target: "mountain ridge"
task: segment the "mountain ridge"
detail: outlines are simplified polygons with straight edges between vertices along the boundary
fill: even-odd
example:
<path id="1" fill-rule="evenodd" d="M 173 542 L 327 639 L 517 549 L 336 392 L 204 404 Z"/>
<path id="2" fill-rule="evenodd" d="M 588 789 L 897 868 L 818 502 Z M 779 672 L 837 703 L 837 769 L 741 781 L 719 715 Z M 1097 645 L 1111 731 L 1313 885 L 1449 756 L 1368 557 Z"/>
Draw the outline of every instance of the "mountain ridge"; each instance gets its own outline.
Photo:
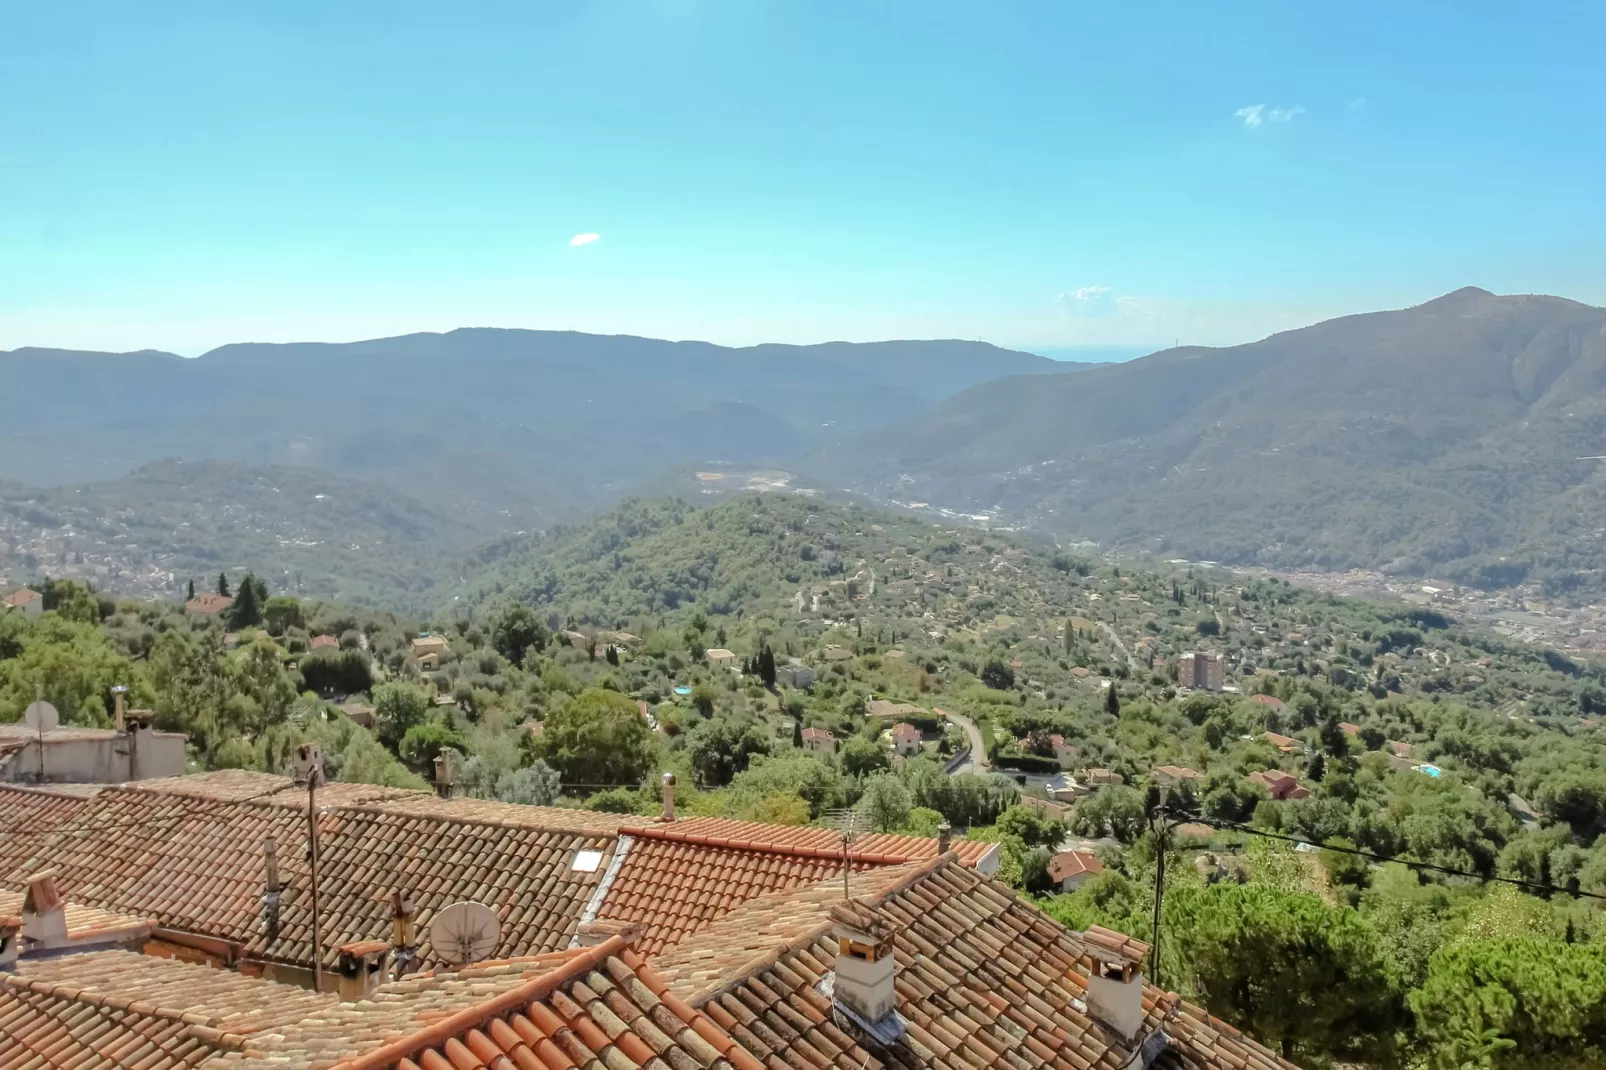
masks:
<path id="1" fill-rule="evenodd" d="M 806 468 L 835 485 L 884 501 L 919 501 L 1038 526 L 1057 535 L 1205 559 L 1284 566 L 1387 567 L 1425 574 L 1446 568 L 1467 579 L 1514 550 L 1535 568 L 1547 559 L 1573 582 L 1606 566 L 1605 558 L 1571 540 L 1579 527 L 1606 527 L 1606 483 L 1574 458 L 1606 453 L 1606 309 L 1542 295 L 1501 296 L 1467 287 L 1411 308 L 1340 317 L 1235 347 L 1171 349 L 1060 380 L 997 379 L 954 395 L 921 417 L 821 449 Z M 1590 524 L 1566 522 L 1583 501 Z"/>

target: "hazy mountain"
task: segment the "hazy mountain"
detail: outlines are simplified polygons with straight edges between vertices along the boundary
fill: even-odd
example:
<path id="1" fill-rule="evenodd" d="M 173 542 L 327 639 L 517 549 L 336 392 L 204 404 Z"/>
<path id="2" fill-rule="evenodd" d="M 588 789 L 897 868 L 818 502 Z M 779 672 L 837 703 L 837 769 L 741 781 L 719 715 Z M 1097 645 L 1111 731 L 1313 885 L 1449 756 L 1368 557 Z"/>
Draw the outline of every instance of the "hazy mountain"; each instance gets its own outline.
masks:
<path id="1" fill-rule="evenodd" d="M 940 399 L 993 377 L 1071 371 L 1079 366 L 976 342 L 946 341 L 727 348 L 706 343 L 521 330 L 465 329 L 343 344 L 227 345 L 190 361 L 163 353 L 105 354 L 26 349 L 0 354 L 0 383 L 8 400 L 8 422 L 0 431 L 0 477 L 41 485 L 108 479 L 155 459 L 226 460 L 311 468 L 381 481 L 479 523 L 500 520 L 512 526 L 575 514 L 678 465 L 715 461 L 769 462 L 923 412 Z"/>
<path id="2" fill-rule="evenodd" d="M 1606 565 L 1599 541 L 1606 522 L 1606 310 L 1550 296 L 1502 296 L 1468 287 L 1414 308 L 1340 318 L 1232 348 L 1183 347 L 1053 380 L 1008 378 L 979 385 L 906 422 L 821 452 L 815 470 L 872 497 L 999 514 L 1070 536 L 1196 558 L 1333 567 L 1370 566 L 1501 583 L 1517 581 L 1534 565 L 1553 583 L 1594 582 L 1593 571 Z"/>

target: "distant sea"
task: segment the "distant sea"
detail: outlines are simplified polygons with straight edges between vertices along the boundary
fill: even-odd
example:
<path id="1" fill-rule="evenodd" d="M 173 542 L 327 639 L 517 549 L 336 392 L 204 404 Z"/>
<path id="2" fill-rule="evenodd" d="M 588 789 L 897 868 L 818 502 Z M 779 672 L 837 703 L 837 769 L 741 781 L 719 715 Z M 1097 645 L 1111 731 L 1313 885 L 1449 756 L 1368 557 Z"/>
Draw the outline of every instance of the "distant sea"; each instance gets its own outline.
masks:
<path id="1" fill-rule="evenodd" d="M 1029 346 L 1010 347 L 1060 361 L 1096 363 L 1118 363 L 1151 353 L 1167 347 L 1162 345 L 1136 345 L 1132 346 L 1061 346 L 1057 347 Z"/>

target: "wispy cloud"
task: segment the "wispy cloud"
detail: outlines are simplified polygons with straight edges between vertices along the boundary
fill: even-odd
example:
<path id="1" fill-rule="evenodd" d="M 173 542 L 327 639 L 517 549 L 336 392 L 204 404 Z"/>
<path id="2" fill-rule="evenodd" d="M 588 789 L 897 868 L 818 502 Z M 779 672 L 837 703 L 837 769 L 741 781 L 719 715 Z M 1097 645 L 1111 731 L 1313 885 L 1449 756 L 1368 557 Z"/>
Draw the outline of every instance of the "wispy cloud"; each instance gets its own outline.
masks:
<path id="1" fill-rule="evenodd" d="M 591 244 L 600 240 L 600 234 L 593 232 L 587 232 L 578 234 L 571 238 L 568 244 L 572 247 L 579 247 Z"/>
<path id="2" fill-rule="evenodd" d="M 1288 107 L 1269 107 L 1263 104 L 1241 107 L 1233 113 L 1235 117 L 1241 118 L 1246 128 L 1259 128 L 1265 123 L 1287 123 L 1299 115 L 1305 114 L 1306 109 L 1299 105 Z"/>
<path id="3" fill-rule="evenodd" d="M 1082 303 L 1088 303 L 1109 292 L 1111 287 L 1095 285 L 1090 285 L 1062 292 L 1061 301 L 1074 301 Z"/>

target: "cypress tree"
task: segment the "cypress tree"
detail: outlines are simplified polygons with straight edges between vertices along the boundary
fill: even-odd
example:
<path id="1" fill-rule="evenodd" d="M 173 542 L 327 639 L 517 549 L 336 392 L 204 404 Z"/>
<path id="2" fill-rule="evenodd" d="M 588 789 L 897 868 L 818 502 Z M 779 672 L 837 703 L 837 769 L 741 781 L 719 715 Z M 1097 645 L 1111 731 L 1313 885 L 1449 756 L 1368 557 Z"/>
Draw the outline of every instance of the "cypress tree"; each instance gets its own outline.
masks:
<path id="1" fill-rule="evenodd" d="M 224 597 L 230 597 L 231 593 L 225 572 L 220 572 L 217 583 L 217 594 Z"/>

